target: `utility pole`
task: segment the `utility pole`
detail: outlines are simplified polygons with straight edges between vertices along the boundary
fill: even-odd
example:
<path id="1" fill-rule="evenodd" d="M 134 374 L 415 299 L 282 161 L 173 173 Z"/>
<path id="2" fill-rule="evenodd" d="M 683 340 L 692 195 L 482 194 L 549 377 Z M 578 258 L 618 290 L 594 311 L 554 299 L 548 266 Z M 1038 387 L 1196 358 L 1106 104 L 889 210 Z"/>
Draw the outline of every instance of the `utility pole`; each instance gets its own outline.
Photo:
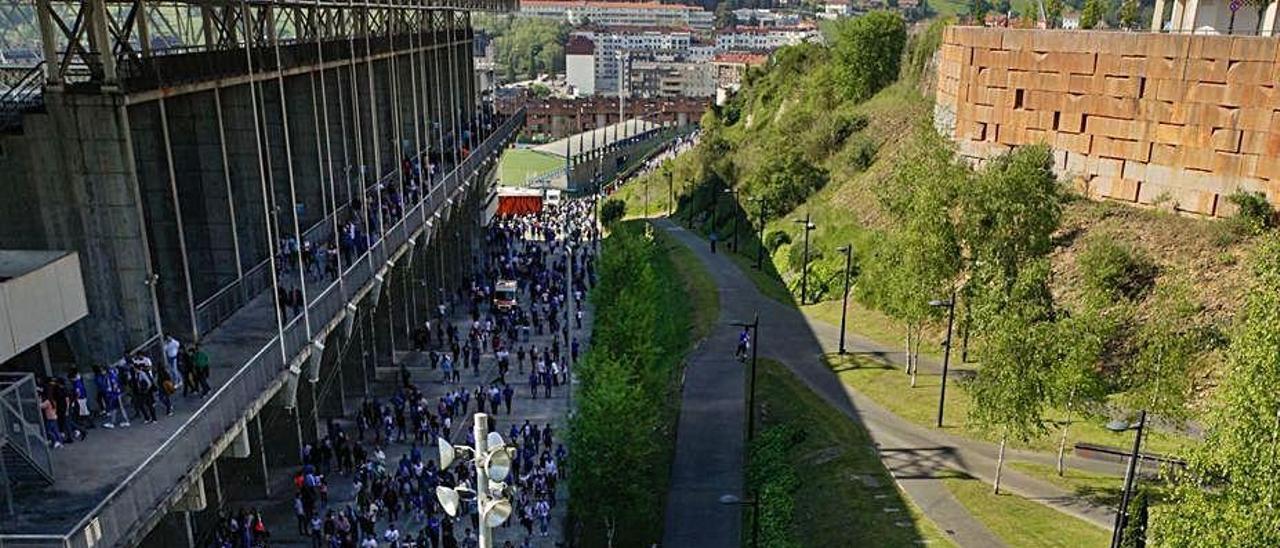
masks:
<path id="1" fill-rule="evenodd" d="M 752 199 L 759 201 L 759 220 L 760 224 L 759 233 L 757 253 L 755 268 L 760 271 L 763 267 L 763 252 L 765 247 L 765 243 L 764 239 L 765 235 L 766 221 L 765 213 L 766 207 L 766 200 L 762 197 Z"/>
<path id="2" fill-rule="evenodd" d="M 489 498 L 488 490 L 489 480 L 487 468 L 477 458 L 475 462 L 476 480 L 476 505 L 481 514 L 478 521 L 479 548 L 493 548 L 492 533 L 486 522 L 483 510 L 487 505 Z M 473 434 L 475 439 L 474 445 L 476 457 L 488 454 L 488 415 L 481 413 L 474 414 Z"/>
<path id="3" fill-rule="evenodd" d="M 673 214 L 674 206 L 674 200 L 673 185 L 672 174 L 669 167 L 665 170 L 668 187 L 668 218 Z"/>
<path id="4" fill-rule="evenodd" d="M 817 227 L 811 221 L 810 213 L 806 213 L 806 217 L 802 220 L 796 220 L 795 222 L 803 224 L 804 230 L 804 247 L 802 267 L 802 282 L 801 293 L 799 301 L 800 306 L 806 304 L 807 294 L 807 283 L 809 259 L 809 233 Z"/>
<path id="5" fill-rule="evenodd" d="M 942 370 L 940 396 L 937 417 L 937 427 L 941 428 L 943 424 L 946 385 L 948 373 L 952 344 L 952 335 L 954 320 L 955 292 L 954 288 L 949 299 L 944 301 L 935 300 L 928 303 L 932 307 L 948 307 L 948 315 L 947 330 L 944 345 L 944 358 Z"/>

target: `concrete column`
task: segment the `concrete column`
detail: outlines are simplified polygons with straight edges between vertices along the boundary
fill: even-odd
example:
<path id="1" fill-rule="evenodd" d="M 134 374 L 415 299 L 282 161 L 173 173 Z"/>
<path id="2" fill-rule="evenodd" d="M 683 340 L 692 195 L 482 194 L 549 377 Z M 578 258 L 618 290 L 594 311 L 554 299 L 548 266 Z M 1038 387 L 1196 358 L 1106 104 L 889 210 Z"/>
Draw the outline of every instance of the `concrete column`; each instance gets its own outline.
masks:
<path id="1" fill-rule="evenodd" d="M 305 425 L 308 417 L 313 417 L 314 402 L 307 397 L 310 393 L 310 383 L 304 379 L 299 382 L 296 408 L 288 409 L 283 406 L 283 394 L 278 394 L 259 415 L 259 420 L 262 426 L 263 453 L 268 468 L 283 468 L 299 466 L 301 462 L 300 456 L 303 444 L 314 441 L 305 437 L 304 430 L 308 429 Z M 314 422 L 309 429 L 314 434 Z"/>
<path id="2" fill-rule="evenodd" d="M 225 140 L 230 187 L 231 203 L 236 212 L 236 232 L 244 274 L 269 282 L 269 274 L 263 269 L 253 270 L 269 258 L 268 233 L 259 161 L 260 156 L 253 101 L 249 84 L 244 84 L 220 89 L 219 102 Z M 266 287 L 259 283 L 259 289 Z"/>
<path id="3" fill-rule="evenodd" d="M 193 537 L 198 541 L 211 538 L 218 525 L 218 511 L 224 503 L 225 499 L 220 481 L 218 465 L 219 460 L 215 459 L 205 470 L 202 475 L 202 481 L 207 499 L 207 504 L 204 510 L 190 513 L 190 521 Z"/>
<path id="4" fill-rule="evenodd" d="M 359 405 L 364 398 L 369 396 L 369 386 L 365 372 L 366 366 L 366 354 L 369 350 L 365 334 L 366 328 L 368 323 L 365 310 L 361 310 L 355 322 L 355 326 L 347 351 L 340 356 L 338 366 L 342 380 L 344 399 L 345 404 L 353 408 Z"/>
<path id="5" fill-rule="evenodd" d="M 1197 15 L 1198 15 L 1199 0 L 1187 0 L 1186 5 L 1184 8 L 1182 27 L 1184 31 L 1194 33 L 1196 28 Z"/>
<path id="6" fill-rule="evenodd" d="M 243 456 L 234 456 L 234 447 L 227 449 L 217 462 L 219 476 L 218 481 L 222 489 L 225 502 L 257 500 L 270 497 L 271 493 L 268 470 L 268 462 L 265 454 L 260 416 L 247 420 L 244 426 L 248 444 L 248 454 Z"/>
<path id="7" fill-rule="evenodd" d="M 189 267 L 185 250 L 183 214 L 179 200 L 182 193 L 176 192 L 170 142 L 171 131 L 167 126 L 166 106 L 162 100 L 133 105 L 128 108 L 130 129 L 142 208 L 146 223 L 149 247 L 157 277 L 156 286 L 159 313 L 164 331 L 189 341 L 195 337 L 193 310 L 194 300 L 189 293 L 191 286 L 188 276 Z"/>
<path id="8" fill-rule="evenodd" d="M 1260 36 L 1273 36 L 1276 34 L 1278 5 L 1280 7 L 1280 0 L 1272 0 L 1266 7 L 1262 14 L 1262 18 L 1260 32 Z"/>
<path id="9" fill-rule="evenodd" d="M 175 179 L 177 186 L 195 302 L 198 304 L 237 279 L 237 257 L 233 205 L 226 178 L 221 132 L 218 125 L 218 117 L 209 115 L 218 111 L 216 91 L 206 91 L 167 99 L 166 107 Z"/>
<path id="10" fill-rule="evenodd" d="M 347 354 L 359 351 L 351 344 L 352 340 L 344 340 L 339 333 L 329 335 L 327 340 L 321 367 L 320 386 L 317 391 L 316 411 L 317 425 L 322 427 L 326 419 L 345 416 L 346 404 L 346 393 L 344 369 L 344 359 Z"/>
<path id="11" fill-rule="evenodd" d="M 324 194 L 320 169 L 320 153 L 317 135 L 315 103 L 312 94 L 311 74 L 288 77 L 284 81 L 284 102 L 286 106 L 289 141 L 289 148 L 294 188 L 294 199 L 301 210 L 298 216 L 299 229 L 304 233 L 325 217 Z"/>
<path id="12" fill-rule="evenodd" d="M 139 545 L 143 548 L 165 548 L 192 547 L 196 546 L 196 540 L 192 526 L 191 513 L 184 511 L 171 511 L 166 514 L 147 535 Z"/>

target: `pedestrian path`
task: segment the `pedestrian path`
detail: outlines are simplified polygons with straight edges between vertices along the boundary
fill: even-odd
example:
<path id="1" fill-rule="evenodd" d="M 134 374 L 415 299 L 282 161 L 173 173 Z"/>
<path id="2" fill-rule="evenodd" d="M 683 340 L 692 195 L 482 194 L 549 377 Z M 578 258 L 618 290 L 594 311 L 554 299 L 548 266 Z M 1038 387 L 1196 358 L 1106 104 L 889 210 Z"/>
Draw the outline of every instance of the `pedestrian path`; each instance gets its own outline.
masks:
<path id="1" fill-rule="evenodd" d="M 510 343 L 511 359 L 506 381 L 516 391 L 509 412 L 505 405 L 496 411 L 486 408 L 495 424 L 495 430 L 510 444 L 509 429 L 529 423 L 538 428 L 550 424 L 554 433 L 552 451 L 561 444 L 568 445 L 568 412 L 572 404 L 573 382 L 552 387 L 550 397 L 545 397 L 543 385 L 538 387 L 537 396 L 533 398 L 529 376 L 532 370 L 532 359 L 517 360 L 513 349 L 519 346 L 541 349 L 551 347 L 553 337 L 561 337 L 559 343 L 567 360 L 571 344 L 560 334 L 529 329 L 526 338 Z M 432 402 L 459 388 L 472 391 L 499 377 L 498 360 L 491 347 L 484 345 L 478 371 L 459 362 L 455 366 L 460 371 L 460 383 L 444 384 L 441 370 L 431 367 L 427 352 L 397 352 L 397 362 L 405 364 L 413 384 Z M 272 546 L 313 546 L 313 539 L 295 527 L 291 485 L 283 481 L 297 473 L 297 467 L 272 469 L 273 480 L 282 484 L 270 500 L 241 502 L 240 506 L 261 508 L 272 531 Z M 519 514 L 513 513 L 506 523 L 493 531 L 494 547 L 517 546 L 548 547 L 562 545 L 568 533 L 563 530 L 567 514 L 567 479 L 561 477 L 556 483 L 555 505 L 551 508 L 550 526 L 546 536 L 541 534 L 536 519 L 531 534 L 522 526 Z M 357 491 L 352 476 L 343 476 L 336 468 L 328 473 L 328 503 L 320 508 L 321 515 L 330 510 L 338 512 L 355 505 Z M 410 454 L 416 448 L 422 452 L 424 460 L 438 461 L 435 439 L 417 445 L 411 437 L 405 441 L 384 442 L 386 468 L 393 470 L 403 455 Z M 379 368 L 377 381 L 371 387 L 375 401 L 386 403 L 395 393 L 402 378 L 398 367 Z M 581 301 L 583 316 L 581 326 L 569 320 L 569 339 L 580 340 L 583 353 L 589 344 L 594 311 L 588 300 Z M 464 444 L 473 425 L 473 414 L 477 411 L 473 397 L 470 405 L 450 429 L 450 439 L 455 445 Z M 395 523 L 402 536 L 418 535 L 427 529 L 427 521 L 406 511 Z M 471 515 L 460 515 L 451 529 L 460 543 L 466 538 L 476 539 L 476 525 Z M 463 306 L 453 307 L 449 320 L 464 335 L 472 328 L 472 321 Z M 359 436 L 352 420 L 345 419 L 336 421 L 349 436 Z M 360 439 L 371 453 L 377 446 L 371 429 Z M 379 535 L 389 527 L 389 522 L 381 517 L 375 525 Z M 566 464 L 561 462 L 561 472 L 567 471 Z"/>
<path id="2" fill-rule="evenodd" d="M 807 317 L 800 311 L 761 294 L 736 264 L 724 255 L 712 254 L 705 241 L 664 218 L 654 222 L 695 253 L 721 289 L 722 317 L 748 317 L 758 311 L 762 322 L 756 342 L 762 356 L 781 362 L 819 395 L 866 428 L 877 445 L 883 462 L 915 504 L 960 546 L 1001 546 L 1000 540 L 968 512 L 949 492 L 941 480 L 958 471 L 986 481 L 994 474 L 997 449 L 993 444 L 960 438 L 944 432 L 915 425 L 895 415 L 844 385 L 822 361 L 825 354 L 837 351 L 839 329 Z M 1096 506 L 1062 489 L 1006 468 L 1002 476 L 1002 488 L 1107 528 L 1115 516 L 1112 509 Z M 893 361 L 895 352 L 860 337 L 851 337 L 845 345 L 850 351 L 872 353 Z M 1115 465 L 1071 459 L 1069 465 L 1092 469 Z M 710 352 L 730 353 L 731 342 L 721 341 L 722 345 L 709 347 Z M 673 479 L 680 475 L 679 438 Z M 1014 452 L 1033 461 L 1044 457 L 1033 453 Z M 727 328 L 719 327 L 707 342 L 714 344 L 717 335 Z M 687 375 L 694 375 L 697 367 L 690 367 Z M 673 480 L 672 496 L 679 492 Z M 669 509 L 668 527 L 673 526 Z"/>

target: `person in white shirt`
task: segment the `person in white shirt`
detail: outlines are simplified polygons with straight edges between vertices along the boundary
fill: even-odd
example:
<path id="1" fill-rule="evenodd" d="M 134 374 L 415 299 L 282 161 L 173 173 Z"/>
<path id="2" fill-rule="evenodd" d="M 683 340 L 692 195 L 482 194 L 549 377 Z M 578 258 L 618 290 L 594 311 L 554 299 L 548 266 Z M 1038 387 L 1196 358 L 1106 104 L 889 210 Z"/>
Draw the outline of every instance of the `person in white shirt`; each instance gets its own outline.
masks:
<path id="1" fill-rule="evenodd" d="M 183 384 L 182 377 L 179 373 L 178 366 L 178 359 L 181 348 L 180 342 L 172 336 L 166 336 L 163 347 L 166 361 L 167 372 L 175 388 L 181 388 Z"/>

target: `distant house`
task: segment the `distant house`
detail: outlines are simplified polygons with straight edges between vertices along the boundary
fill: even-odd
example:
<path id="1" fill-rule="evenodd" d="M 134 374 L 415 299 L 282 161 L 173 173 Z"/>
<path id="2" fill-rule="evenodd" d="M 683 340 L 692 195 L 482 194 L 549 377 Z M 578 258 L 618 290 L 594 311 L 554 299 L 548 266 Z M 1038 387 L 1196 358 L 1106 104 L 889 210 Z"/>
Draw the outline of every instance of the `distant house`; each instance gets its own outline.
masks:
<path id="1" fill-rule="evenodd" d="M 1061 18 L 1061 29 L 1073 30 L 1078 29 L 1080 24 L 1080 13 L 1076 12 L 1071 12 L 1067 13 L 1064 13 Z"/>
<path id="2" fill-rule="evenodd" d="M 819 16 L 826 19 L 835 19 L 843 17 L 847 17 L 853 14 L 853 7 L 850 0 L 824 0 L 822 7 L 822 11 Z"/>

